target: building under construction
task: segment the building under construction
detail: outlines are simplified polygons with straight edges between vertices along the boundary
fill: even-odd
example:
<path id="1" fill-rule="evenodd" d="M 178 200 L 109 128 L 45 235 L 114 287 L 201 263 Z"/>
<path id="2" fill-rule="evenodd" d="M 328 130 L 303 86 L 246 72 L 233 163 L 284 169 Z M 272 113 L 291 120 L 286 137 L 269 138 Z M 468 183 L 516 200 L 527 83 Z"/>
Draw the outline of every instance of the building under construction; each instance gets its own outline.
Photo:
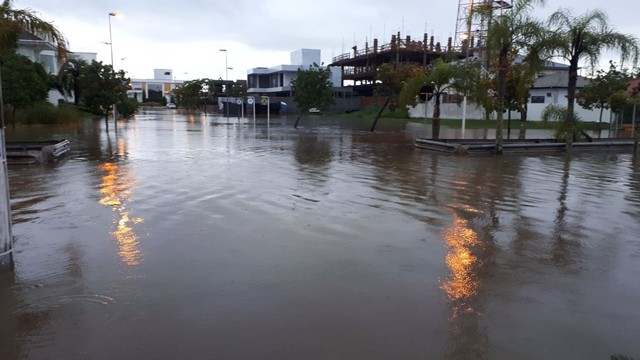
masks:
<path id="1" fill-rule="evenodd" d="M 449 37 L 445 45 L 434 41 L 434 37 L 425 33 L 422 40 L 415 41 L 409 36 L 402 38 L 400 32 L 391 36 L 391 42 L 379 46 L 378 39 L 373 39 L 373 47 L 366 42 L 364 48 L 360 49 L 355 45 L 352 52 L 342 54 L 333 58 L 332 62 L 329 66 L 342 68 L 342 87 L 347 82 L 353 85 L 353 95 L 358 96 L 372 96 L 378 70 L 383 63 L 413 63 L 426 67 L 434 60 L 438 58 L 461 59 L 471 56 L 482 57 L 486 40 L 488 24 L 485 18 L 476 15 L 480 9 L 490 9 L 501 11 L 512 8 L 508 1 L 482 0 L 459 0 L 456 27 L 456 33 L 454 38 Z"/>
<path id="2" fill-rule="evenodd" d="M 354 95 L 369 96 L 373 95 L 373 90 L 378 70 L 383 63 L 414 63 L 425 67 L 435 59 L 444 57 L 453 58 L 463 58 L 462 47 L 453 47 L 452 38 L 448 38 L 447 44 L 443 46 L 440 42 L 435 42 L 433 36 L 429 37 L 425 32 L 422 41 L 416 41 L 407 36 L 403 39 L 399 33 L 392 35 L 390 43 L 379 45 L 377 39 L 373 39 L 373 46 L 369 46 L 368 41 L 363 49 L 354 46 L 351 53 L 345 53 L 335 57 L 329 66 L 342 68 L 342 87 L 346 81 L 352 82 L 354 89 Z"/>

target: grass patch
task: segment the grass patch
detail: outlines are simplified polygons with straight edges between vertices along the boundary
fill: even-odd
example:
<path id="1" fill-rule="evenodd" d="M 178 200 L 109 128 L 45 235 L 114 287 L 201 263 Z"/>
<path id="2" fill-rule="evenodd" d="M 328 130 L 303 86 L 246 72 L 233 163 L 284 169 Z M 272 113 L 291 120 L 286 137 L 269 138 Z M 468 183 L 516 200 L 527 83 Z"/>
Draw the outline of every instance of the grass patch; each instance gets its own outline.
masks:
<path id="1" fill-rule="evenodd" d="M 540 129 L 555 130 L 558 126 L 558 122 L 552 121 L 535 121 L 531 120 L 523 122 L 512 118 L 511 123 L 511 129 L 519 129 L 522 127 L 526 129 Z M 354 119 L 368 119 L 373 121 L 381 107 L 369 107 L 361 110 L 343 114 L 336 114 L 339 118 Z M 381 114 L 381 119 L 402 119 L 411 122 L 417 122 L 424 123 L 424 118 L 409 118 L 408 112 L 397 109 L 393 112 L 387 109 Z M 465 129 L 496 129 L 497 124 L 497 120 L 489 120 L 467 119 L 465 125 Z M 609 123 L 587 122 L 582 122 L 582 128 L 587 131 L 603 129 L 608 129 Z M 461 119 L 441 119 L 441 126 L 452 128 L 461 128 L 462 124 Z M 503 120 L 503 126 L 506 131 L 508 124 L 508 119 Z M 431 124 L 433 119 L 427 119 L 425 123 Z"/>
<path id="2" fill-rule="evenodd" d="M 86 119 L 90 116 L 87 113 L 83 112 L 74 106 L 69 104 L 62 104 L 57 107 L 47 102 L 40 102 L 42 103 L 37 103 L 27 108 L 16 111 L 16 122 L 23 124 L 53 124 L 68 123 Z"/>
<path id="3" fill-rule="evenodd" d="M 336 114 L 337 116 L 347 118 L 368 118 L 373 120 L 377 115 L 381 107 L 374 106 L 372 107 L 368 107 L 361 110 L 340 114 Z M 388 108 L 383 111 L 380 118 L 399 119 L 409 119 L 408 112 L 407 110 L 397 109 L 394 111 L 390 111 Z"/>

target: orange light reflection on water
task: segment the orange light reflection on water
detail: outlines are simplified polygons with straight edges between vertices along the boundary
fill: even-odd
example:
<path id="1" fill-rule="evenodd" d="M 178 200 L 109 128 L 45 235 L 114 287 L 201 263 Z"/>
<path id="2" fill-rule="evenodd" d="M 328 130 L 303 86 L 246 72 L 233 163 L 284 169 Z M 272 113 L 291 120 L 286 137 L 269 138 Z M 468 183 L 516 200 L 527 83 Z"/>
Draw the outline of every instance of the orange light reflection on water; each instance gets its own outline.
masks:
<path id="1" fill-rule="evenodd" d="M 450 271 L 450 275 L 447 281 L 441 286 L 451 301 L 463 301 L 477 294 L 479 285 L 474 269 L 478 262 L 478 258 L 472 252 L 474 246 L 479 245 L 477 233 L 468 227 L 468 222 L 454 214 L 454 221 L 451 227 L 444 232 L 444 238 L 450 250 L 446 257 L 446 264 Z"/>
<path id="2" fill-rule="evenodd" d="M 144 221 L 142 218 L 132 218 L 126 208 L 126 202 L 130 199 L 133 192 L 132 187 L 136 182 L 128 176 L 125 168 L 115 163 L 104 163 L 99 169 L 107 173 L 102 178 L 102 182 L 100 186 L 100 192 L 103 196 L 99 202 L 104 205 L 112 207 L 112 210 L 118 213 L 119 218 L 115 220 L 116 228 L 111 234 L 116 239 L 118 246 L 118 254 L 124 263 L 130 266 L 135 266 L 139 264 L 141 259 L 141 252 L 139 248 L 139 237 L 131 226 L 133 224 L 138 224 Z M 124 145 L 118 143 L 119 152 L 124 149 Z"/>

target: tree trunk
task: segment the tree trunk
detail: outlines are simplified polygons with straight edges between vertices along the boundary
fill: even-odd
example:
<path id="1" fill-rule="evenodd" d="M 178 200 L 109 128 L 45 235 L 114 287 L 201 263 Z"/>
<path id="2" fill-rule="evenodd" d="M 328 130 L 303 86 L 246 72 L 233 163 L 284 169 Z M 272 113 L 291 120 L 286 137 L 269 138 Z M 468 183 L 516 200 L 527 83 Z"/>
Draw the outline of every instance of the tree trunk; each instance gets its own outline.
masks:
<path id="1" fill-rule="evenodd" d="M 497 121 L 496 128 L 495 150 L 496 154 L 503 154 L 503 122 L 504 102 L 506 90 L 508 51 L 507 49 L 502 49 L 499 56 L 498 85 L 498 94 L 496 110 L 497 115 L 496 117 Z"/>
<path id="2" fill-rule="evenodd" d="M 577 78 L 578 60 L 573 58 L 570 62 L 569 70 L 569 74 L 567 94 L 567 105 L 566 134 L 566 149 L 567 153 L 571 153 L 573 144 L 574 136 L 574 113 L 575 99 Z"/>
<path id="3" fill-rule="evenodd" d="M 508 110 L 508 114 L 507 129 L 507 139 L 510 139 L 511 125 L 511 121 L 512 119 L 511 114 L 511 110 Z"/>
<path id="4" fill-rule="evenodd" d="M 434 106 L 432 118 L 432 138 L 433 140 L 437 140 L 439 139 L 440 127 L 440 95 L 441 95 L 438 91 L 435 95 L 434 104 Z"/>
<path id="5" fill-rule="evenodd" d="M 371 132 L 374 132 L 375 128 L 380 117 L 382 113 L 387 106 L 390 101 L 390 97 L 387 97 L 387 98 L 384 104 L 377 114 L 375 119 L 370 129 Z"/>
<path id="6" fill-rule="evenodd" d="M 521 108 L 520 116 L 520 120 L 521 122 L 525 122 L 527 121 L 528 113 L 528 104 L 525 102 L 523 106 Z"/>
<path id="7" fill-rule="evenodd" d="M 297 129 L 298 124 L 300 119 L 302 115 L 302 111 L 301 110 L 298 114 L 297 118 L 295 122 L 294 127 L 295 128 Z"/>
<path id="8" fill-rule="evenodd" d="M 602 123 L 602 119 L 604 107 L 602 107 L 600 108 L 599 121 L 599 128 L 601 123 Z"/>
<path id="9" fill-rule="evenodd" d="M 636 113 L 637 108 L 637 104 L 634 102 L 637 100 L 634 100 L 633 114 L 632 119 L 632 131 L 634 139 L 634 145 L 633 150 L 634 154 L 637 154 L 640 135 L 637 128 L 637 122 L 636 117 L 637 111 Z"/>
<path id="10" fill-rule="evenodd" d="M 634 154 L 637 154 L 640 140 L 640 132 L 638 128 L 637 124 L 635 125 L 634 134 L 634 144 L 633 151 L 634 149 Z"/>

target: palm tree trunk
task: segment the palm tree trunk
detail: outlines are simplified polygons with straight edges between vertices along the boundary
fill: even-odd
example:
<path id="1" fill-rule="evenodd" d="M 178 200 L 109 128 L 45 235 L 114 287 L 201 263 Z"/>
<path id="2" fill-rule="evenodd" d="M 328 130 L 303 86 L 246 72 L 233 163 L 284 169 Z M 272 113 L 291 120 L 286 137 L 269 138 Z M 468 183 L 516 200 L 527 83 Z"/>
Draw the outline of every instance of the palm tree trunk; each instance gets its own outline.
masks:
<path id="1" fill-rule="evenodd" d="M 496 110 L 497 114 L 496 137 L 495 150 L 496 154 L 503 154 L 503 120 L 504 102 L 506 90 L 507 65 L 508 61 L 508 53 L 507 49 L 503 49 L 500 53 L 499 59 L 498 82 L 498 94 Z"/>
<path id="2" fill-rule="evenodd" d="M 634 98 L 634 102 L 632 120 L 632 132 L 634 140 L 633 153 L 637 155 L 638 146 L 640 138 L 640 136 L 638 132 L 637 125 L 638 124 L 636 119 L 637 115 L 637 99 Z"/>
<path id="3" fill-rule="evenodd" d="M 512 118 L 511 114 L 511 110 L 508 110 L 508 114 L 507 129 L 507 139 L 510 139 L 511 127 L 511 122 Z"/>
<path id="4" fill-rule="evenodd" d="M 436 91 L 435 95 L 434 106 L 432 118 L 432 138 L 433 140 L 437 140 L 439 139 L 440 127 L 440 97 L 441 93 Z"/>
<path id="5" fill-rule="evenodd" d="M 572 150 L 574 135 L 574 112 L 575 100 L 577 77 L 577 72 L 578 64 L 577 60 L 571 60 L 569 68 L 569 74 L 567 94 L 567 107 L 566 130 L 566 150 L 569 154 Z"/>
<path id="6" fill-rule="evenodd" d="M 376 125 L 382 113 L 387 106 L 390 101 L 390 98 L 392 97 L 388 96 L 384 104 L 377 114 L 375 119 L 370 129 L 371 132 L 374 132 Z"/>

